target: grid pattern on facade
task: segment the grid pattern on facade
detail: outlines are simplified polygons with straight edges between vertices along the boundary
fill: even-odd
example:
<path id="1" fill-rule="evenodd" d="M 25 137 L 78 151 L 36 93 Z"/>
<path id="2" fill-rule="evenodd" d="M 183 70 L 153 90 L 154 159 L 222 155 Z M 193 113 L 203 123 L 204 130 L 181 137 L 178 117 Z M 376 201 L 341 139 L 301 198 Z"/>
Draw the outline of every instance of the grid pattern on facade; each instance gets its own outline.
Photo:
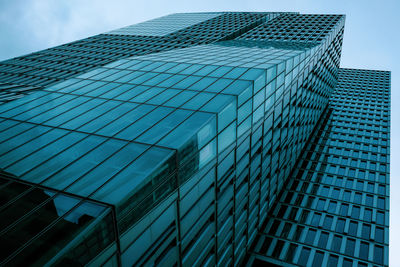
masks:
<path id="1" fill-rule="evenodd" d="M 140 23 L 125 27 L 115 30 L 109 32 L 106 34 L 130 35 L 147 36 L 164 36 L 183 29 L 194 25 L 204 21 L 217 17 L 222 13 L 180 13 L 172 14 L 162 17 Z"/>
<path id="2" fill-rule="evenodd" d="M 320 45 L 298 49 L 237 46 L 224 43 L 205 45 L 119 60 L 0 106 L 1 130 L 1 168 L 15 179 L 112 206 L 114 211 L 114 230 L 104 229 L 106 235 L 115 237 L 108 240 L 107 249 L 101 246 L 94 252 L 85 250 L 86 239 L 82 240 L 72 234 L 69 249 L 58 255 L 48 254 L 37 262 L 73 261 L 80 264 L 113 262 L 127 265 L 180 263 L 185 266 L 194 265 L 228 265 L 242 262 L 248 248 L 256 236 L 257 230 L 275 199 L 299 154 L 327 103 L 336 81 L 343 33 L 342 24 L 338 24 L 333 30 L 335 37 Z M 38 245 L 34 241 L 48 236 L 52 229 L 50 225 L 43 231 L 33 231 L 13 247 L 14 251 L 2 263 L 12 263 L 31 254 L 17 248 Z M 23 224 L 28 219 L 16 217 L 9 228 Z M 76 250 L 82 251 L 82 257 L 76 257 Z"/>
<path id="3" fill-rule="evenodd" d="M 147 35 L 117 34 L 101 34 L 52 48 L 0 62 L 0 86 L 7 89 L 1 89 L 0 103 L 9 101 L 18 98 L 31 91 L 31 87 L 36 85 L 37 89 L 61 81 L 122 58 L 126 58 L 131 56 L 148 54 L 173 49 L 215 42 L 221 40 L 231 39 L 269 19 L 276 17 L 281 13 L 224 13 L 208 20 L 208 15 L 203 17 L 204 21 L 177 31 L 164 36 L 154 35 Z"/>
<path id="4" fill-rule="evenodd" d="M 266 220 L 257 242 L 254 243 L 252 258 L 254 264 L 267 261 L 277 264 L 289 263 L 304 266 L 388 266 L 389 210 L 389 143 L 390 121 L 390 72 L 349 69 L 341 69 L 339 73 L 339 81 L 326 112 L 319 127 L 314 134 L 282 194 Z"/>
<path id="5" fill-rule="evenodd" d="M 239 37 L 240 39 L 272 41 L 286 42 L 315 43 L 321 43 L 331 32 L 332 28 L 334 28 L 339 21 L 343 19 L 344 15 L 317 15 L 289 14 L 285 14 L 270 21 L 268 21 L 253 29 L 245 33 Z"/>
<path id="6" fill-rule="evenodd" d="M 193 19 L 185 21 L 160 18 L 166 28 L 160 29 L 154 21 L 109 34 L 103 34 L 7 61 L 0 66 L 1 96 L 10 102 L 0 104 L 0 215 L 1 219 L 0 244 L 8 245 L 0 254 L 0 265 L 17 265 L 27 261 L 39 265 L 142 266 L 229 266 L 267 264 L 313 266 L 387 266 L 388 255 L 390 76 L 388 72 L 339 69 L 344 26 L 344 15 L 302 15 L 291 13 L 257 12 L 221 12 L 215 13 L 171 15 Z M 25 89 L 33 92 L 15 100 Z M 149 36 L 131 35 L 136 32 Z"/>

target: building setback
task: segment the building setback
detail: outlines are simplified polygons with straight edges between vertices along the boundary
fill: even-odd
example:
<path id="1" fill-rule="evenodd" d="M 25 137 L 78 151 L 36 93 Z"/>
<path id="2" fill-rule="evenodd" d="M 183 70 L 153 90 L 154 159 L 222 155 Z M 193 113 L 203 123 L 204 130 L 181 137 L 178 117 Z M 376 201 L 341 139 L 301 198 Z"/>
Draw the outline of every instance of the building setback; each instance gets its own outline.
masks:
<path id="1" fill-rule="evenodd" d="M 6 61 L 0 63 L 0 218 L 0 265 L 44 264 L 55 265 L 123 266 L 152 265 L 163 266 L 292 265 L 388 266 L 390 89 L 390 72 L 339 69 L 345 16 L 341 15 L 305 15 L 294 13 L 220 12 L 174 14 Z"/>

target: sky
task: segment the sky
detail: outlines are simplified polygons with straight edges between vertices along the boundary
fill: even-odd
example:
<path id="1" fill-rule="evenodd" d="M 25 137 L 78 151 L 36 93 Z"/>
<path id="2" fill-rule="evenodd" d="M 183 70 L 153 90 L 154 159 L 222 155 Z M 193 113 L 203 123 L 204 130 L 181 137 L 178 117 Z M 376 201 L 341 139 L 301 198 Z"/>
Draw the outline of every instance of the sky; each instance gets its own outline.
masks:
<path id="1" fill-rule="evenodd" d="M 366 69 L 387 70 L 392 71 L 392 102 L 396 104 L 396 99 L 400 99 L 400 93 L 398 89 L 400 84 L 400 39 L 399 28 L 400 0 L 337 0 L 333 1 L 321 0 L 206 0 L 199 1 L 181 0 L 148 0 L 144 1 L 120 0 L 5 0 L 0 0 L 0 61 L 87 37 L 125 26 L 173 13 L 182 12 L 241 11 L 291 11 L 303 13 L 340 14 L 346 14 L 346 21 L 341 63 L 341 67 Z M 400 167 L 400 136 L 400 105 L 391 105 L 391 180 L 390 233 L 390 266 L 400 266 L 400 248 L 400 205 L 396 205 L 400 200 Z"/>

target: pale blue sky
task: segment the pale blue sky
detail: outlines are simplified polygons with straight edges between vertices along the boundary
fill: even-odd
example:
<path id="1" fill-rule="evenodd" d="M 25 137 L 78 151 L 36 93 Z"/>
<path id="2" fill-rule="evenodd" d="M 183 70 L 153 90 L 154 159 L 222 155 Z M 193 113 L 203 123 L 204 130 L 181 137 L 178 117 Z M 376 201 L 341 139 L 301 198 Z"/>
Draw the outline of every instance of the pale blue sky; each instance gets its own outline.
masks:
<path id="1" fill-rule="evenodd" d="M 391 123 L 391 213 L 390 260 L 391 266 L 400 266 L 400 218 L 400 190 L 400 166 L 399 162 L 400 154 L 400 132 L 399 123 L 400 105 L 396 105 L 396 100 L 400 99 L 399 84 L 400 59 L 399 55 L 400 43 L 400 0 L 339 0 L 333 1 L 315 0 L 293 1 L 287 0 L 245 0 L 205 0 L 199 1 L 177 0 L 148 0 L 144 1 L 100 0 L 0 0 L 0 60 L 10 58 L 68 42 L 172 13 L 183 12 L 218 11 L 296 11 L 302 13 L 319 13 L 346 14 L 346 22 L 341 67 L 386 70 L 392 71 L 392 97 L 393 101 Z"/>

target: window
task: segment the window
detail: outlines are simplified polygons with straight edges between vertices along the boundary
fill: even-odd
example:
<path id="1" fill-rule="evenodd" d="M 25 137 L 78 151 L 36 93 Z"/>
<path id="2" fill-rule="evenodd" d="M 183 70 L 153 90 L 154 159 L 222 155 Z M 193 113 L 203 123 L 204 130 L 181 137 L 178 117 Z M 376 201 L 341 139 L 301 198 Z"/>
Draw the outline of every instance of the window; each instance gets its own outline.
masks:
<path id="1" fill-rule="evenodd" d="M 328 241 L 329 235 L 329 233 L 325 232 L 321 232 L 320 236 L 318 240 L 318 247 L 325 249 Z"/>
<path id="2" fill-rule="evenodd" d="M 381 246 L 375 246 L 374 251 L 374 260 L 373 260 L 374 262 L 379 264 L 383 264 L 383 247 Z"/>
<path id="3" fill-rule="evenodd" d="M 364 260 L 368 260 L 369 250 L 369 244 L 365 242 L 361 242 L 360 246 L 359 257 Z"/>
<path id="4" fill-rule="evenodd" d="M 354 203 L 359 204 L 361 204 L 362 200 L 362 194 L 358 192 L 356 192 L 354 196 Z"/>
<path id="5" fill-rule="evenodd" d="M 378 211 L 377 214 L 376 220 L 378 224 L 383 224 L 381 225 L 385 224 L 385 216 L 384 212 Z M 370 219 L 369 221 L 371 221 Z M 371 212 L 372 214 L 372 211 Z"/>
<path id="6" fill-rule="evenodd" d="M 285 259 L 288 262 L 293 262 L 293 257 L 294 259 L 295 252 L 298 246 L 295 244 L 291 243 L 289 246 Z"/>
<path id="7" fill-rule="evenodd" d="M 316 230 L 312 229 L 309 229 L 304 242 L 310 245 L 312 245 L 314 241 L 316 234 Z"/>
<path id="8" fill-rule="evenodd" d="M 353 265 L 353 261 L 351 259 L 345 258 L 344 257 L 343 263 L 343 267 L 352 267 Z"/>
<path id="9" fill-rule="evenodd" d="M 321 251 L 316 251 L 315 255 L 314 256 L 312 267 L 321 267 L 323 261 L 324 255 L 325 254 Z"/>
<path id="10" fill-rule="evenodd" d="M 317 203 L 317 205 L 316 209 L 322 211 L 323 211 L 325 206 L 325 201 L 326 203 L 325 199 L 319 199 Z"/>
<path id="11" fill-rule="evenodd" d="M 353 221 L 350 221 L 348 233 L 351 236 L 356 236 L 357 234 L 357 222 Z"/>
<path id="12" fill-rule="evenodd" d="M 309 211 L 307 210 L 303 210 L 303 211 L 300 218 L 300 223 L 304 223 L 302 224 L 306 223 L 308 215 L 309 215 Z"/>
<path id="13" fill-rule="evenodd" d="M 351 217 L 354 219 L 358 219 L 360 214 L 360 207 L 358 206 L 353 206 L 352 208 Z"/>
<path id="14" fill-rule="evenodd" d="M 343 219 L 338 219 L 336 225 L 336 232 L 341 233 L 345 232 L 344 231 L 345 224 L 345 220 Z"/>
<path id="15" fill-rule="evenodd" d="M 336 211 L 337 202 L 335 201 L 330 201 L 328 208 L 328 212 L 331 213 L 335 213 Z"/>
<path id="16" fill-rule="evenodd" d="M 287 222 L 286 222 L 283 228 L 281 235 L 281 237 L 286 238 L 287 238 L 290 232 L 290 230 L 292 226 L 292 224 Z"/>
<path id="17" fill-rule="evenodd" d="M 330 255 L 328 259 L 328 266 L 331 267 L 337 267 L 338 265 L 338 256 L 334 255 Z"/>
<path id="18" fill-rule="evenodd" d="M 285 243 L 283 242 L 285 241 L 279 240 L 278 240 L 271 256 L 275 258 L 279 258 L 280 255 L 283 247 Z"/>
<path id="19" fill-rule="evenodd" d="M 332 245 L 331 250 L 336 252 L 340 252 L 341 245 L 342 241 L 342 237 L 337 235 L 334 235 L 332 242 Z"/>
<path id="20" fill-rule="evenodd" d="M 378 200 L 378 208 L 383 209 L 385 209 L 385 198 L 379 197 Z"/>
<path id="21" fill-rule="evenodd" d="M 372 210 L 370 209 L 365 209 L 364 211 L 364 215 L 363 217 L 364 221 L 371 222 L 372 218 Z"/>
<path id="22" fill-rule="evenodd" d="M 298 261 L 297 264 L 301 266 L 307 266 L 307 264 L 310 253 L 311 250 L 309 248 L 303 247 Z"/>
<path id="23" fill-rule="evenodd" d="M 347 217 L 349 205 L 347 204 L 341 204 L 340 213 L 340 215 L 345 217 L 346 215 Z"/>
<path id="24" fill-rule="evenodd" d="M 324 220 L 323 227 L 324 229 L 329 230 L 331 229 L 331 227 L 333 220 L 333 216 L 327 215 Z"/>
<path id="25" fill-rule="evenodd" d="M 294 239 L 295 241 L 299 241 L 302 233 L 304 229 L 304 228 L 305 227 L 301 226 L 298 225 L 296 230 L 295 232 Z"/>
<path id="26" fill-rule="evenodd" d="M 380 227 L 376 227 L 375 234 L 375 240 L 378 242 L 383 243 L 384 241 L 384 229 Z"/>
<path id="27" fill-rule="evenodd" d="M 367 224 L 363 224 L 362 227 L 362 232 L 361 234 L 362 238 L 367 239 L 369 239 L 370 238 L 371 226 Z"/>
<path id="28" fill-rule="evenodd" d="M 318 227 L 319 224 L 321 219 L 321 214 L 317 213 L 315 213 L 312 219 L 311 225 L 317 227 Z"/>
<path id="29" fill-rule="evenodd" d="M 353 239 L 348 238 L 346 242 L 345 253 L 346 255 L 353 256 L 354 254 L 355 244 L 355 240 Z"/>

